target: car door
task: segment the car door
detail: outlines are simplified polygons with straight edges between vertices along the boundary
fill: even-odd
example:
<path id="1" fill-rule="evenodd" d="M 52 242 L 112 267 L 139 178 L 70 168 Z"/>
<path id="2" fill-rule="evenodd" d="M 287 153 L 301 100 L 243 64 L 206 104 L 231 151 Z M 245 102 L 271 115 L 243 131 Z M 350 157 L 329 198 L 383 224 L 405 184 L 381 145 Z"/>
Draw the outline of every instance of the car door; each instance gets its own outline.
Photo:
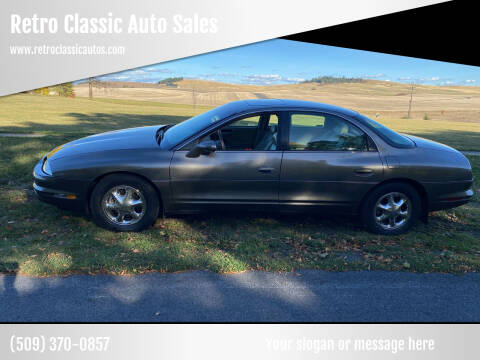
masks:
<path id="1" fill-rule="evenodd" d="M 335 206 L 347 211 L 355 212 L 356 207 L 366 193 L 383 178 L 383 165 L 375 145 L 364 132 L 348 120 L 336 115 L 321 113 L 291 112 L 288 116 L 288 146 L 283 156 L 279 190 L 279 201 L 287 204 L 327 206 Z"/>
<path id="2" fill-rule="evenodd" d="M 245 204 L 260 203 L 278 203 L 278 186 L 282 157 L 282 153 L 273 141 L 264 141 L 278 137 L 277 114 L 263 113 L 238 118 L 201 138 L 196 139 L 173 155 L 170 168 L 170 185 L 173 202 L 178 206 L 201 204 L 214 204 L 221 203 L 226 204 L 241 203 Z M 193 158 L 185 156 L 196 144 L 206 140 L 216 140 L 218 149 L 208 155 L 202 155 Z"/>

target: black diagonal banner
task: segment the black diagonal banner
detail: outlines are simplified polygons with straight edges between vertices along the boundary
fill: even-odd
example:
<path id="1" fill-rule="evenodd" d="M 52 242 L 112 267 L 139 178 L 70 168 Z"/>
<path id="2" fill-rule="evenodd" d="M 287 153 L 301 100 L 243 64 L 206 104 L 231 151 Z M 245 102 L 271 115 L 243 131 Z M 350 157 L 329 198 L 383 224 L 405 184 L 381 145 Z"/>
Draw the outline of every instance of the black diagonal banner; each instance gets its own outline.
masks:
<path id="1" fill-rule="evenodd" d="M 457 0 L 376 17 L 296 34 L 283 37 L 285 39 L 372 51 L 435 60 L 480 66 L 479 46 L 477 40 L 478 32 L 478 13 L 475 9 L 474 2 L 461 1 Z"/>

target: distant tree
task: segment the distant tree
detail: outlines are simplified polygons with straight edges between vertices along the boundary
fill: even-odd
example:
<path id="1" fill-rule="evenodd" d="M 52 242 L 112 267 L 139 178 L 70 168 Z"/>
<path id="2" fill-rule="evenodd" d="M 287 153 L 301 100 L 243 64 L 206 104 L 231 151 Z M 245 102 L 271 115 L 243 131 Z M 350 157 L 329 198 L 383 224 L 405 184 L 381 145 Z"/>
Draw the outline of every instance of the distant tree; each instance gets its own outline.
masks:
<path id="1" fill-rule="evenodd" d="M 302 82 L 305 83 L 316 83 L 320 84 L 339 83 L 356 83 L 365 81 L 361 78 L 336 77 L 330 76 L 321 76 L 319 77 L 315 77 L 309 80 L 306 80 Z"/>
<path id="2" fill-rule="evenodd" d="M 176 83 L 183 80 L 183 77 L 171 77 L 158 81 L 158 84 L 161 84 L 169 86 L 176 86 Z"/>
<path id="3" fill-rule="evenodd" d="M 34 89 L 33 92 L 34 94 L 49 95 L 50 93 L 50 91 L 48 87 L 44 87 L 42 88 Z"/>
<path id="4" fill-rule="evenodd" d="M 73 84 L 72 82 L 68 82 L 66 83 L 58 84 L 52 88 L 56 93 L 58 95 L 64 97 L 74 97 L 74 93 Z"/>

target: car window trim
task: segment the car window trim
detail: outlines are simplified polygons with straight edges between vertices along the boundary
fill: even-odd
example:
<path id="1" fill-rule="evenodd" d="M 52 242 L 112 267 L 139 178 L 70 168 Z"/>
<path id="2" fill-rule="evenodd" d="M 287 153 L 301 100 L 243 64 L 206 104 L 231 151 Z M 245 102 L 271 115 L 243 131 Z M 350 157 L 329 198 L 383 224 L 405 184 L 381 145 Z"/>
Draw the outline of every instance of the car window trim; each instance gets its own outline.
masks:
<path id="1" fill-rule="evenodd" d="M 374 140 L 369 135 L 365 130 L 355 124 L 349 119 L 337 113 L 333 112 L 326 111 L 304 110 L 296 110 L 291 110 L 285 111 L 286 135 L 286 142 L 284 151 L 289 152 L 298 152 L 303 153 L 307 152 L 312 153 L 335 153 L 368 152 L 378 152 L 378 147 Z M 366 150 L 290 150 L 290 139 L 291 117 L 292 114 L 309 114 L 319 116 L 323 114 L 332 115 L 338 117 L 346 122 L 356 128 L 364 134 L 367 138 Z M 376 148 L 376 150 L 370 150 L 368 144 L 368 138 L 372 141 Z"/>
<path id="2" fill-rule="evenodd" d="M 281 135 L 281 110 L 257 110 L 252 111 L 233 114 L 217 122 L 206 128 L 194 135 L 193 135 L 172 148 L 173 151 L 187 151 L 185 150 L 180 150 L 184 147 L 202 137 L 219 130 L 222 126 L 228 126 L 229 123 L 241 120 L 245 118 L 256 116 L 262 117 L 266 114 L 273 114 L 277 115 L 279 123 L 278 127 L 278 131 L 277 140 Z M 227 152 L 274 152 L 283 151 L 280 147 L 275 150 L 225 150 L 221 149 L 216 151 Z M 259 124 L 261 120 L 260 118 Z"/>
<path id="3" fill-rule="evenodd" d="M 214 131 L 216 127 L 220 127 L 232 120 L 238 117 L 261 113 L 273 113 L 277 114 L 279 121 L 279 149 L 274 151 L 304 151 L 300 150 L 288 150 L 289 140 L 289 134 L 290 124 L 289 117 L 291 112 L 298 112 L 318 114 L 328 114 L 337 116 L 347 121 L 355 126 L 368 136 L 375 145 L 377 149 L 375 152 L 379 151 L 379 145 L 375 139 L 369 134 L 370 128 L 366 126 L 365 127 L 361 121 L 357 126 L 350 118 L 346 117 L 342 114 L 332 111 L 325 110 L 317 111 L 310 109 L 292 107 L 288 108 L 282 107 L 275 107 L 269 110 L 255 109 L 234 113 L 194 134 L 177 144 L 170 147 L 169 151 L 178 151 L 184 146 L 211 131 Z M 372 133 L 376 135 L 376 131 Z"/>

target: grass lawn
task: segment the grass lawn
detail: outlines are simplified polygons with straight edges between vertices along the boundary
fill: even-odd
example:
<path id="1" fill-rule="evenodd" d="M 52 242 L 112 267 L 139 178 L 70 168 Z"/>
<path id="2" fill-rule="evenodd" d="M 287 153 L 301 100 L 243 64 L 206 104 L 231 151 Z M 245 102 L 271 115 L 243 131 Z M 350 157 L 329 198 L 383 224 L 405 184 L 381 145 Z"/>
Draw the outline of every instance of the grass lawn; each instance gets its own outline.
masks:
<path id="1" fill-rule="evenodd" d="M 0 272 L 16 272 L 33 275 L 44 275 L 78 273 L 103 273 L 130 274 L 151 271 L 178 271 L 194 269 L 207 269 L 219 272 L 233 272 L 255 269 L 286 271 L 303 268 L 333 270 L 376 269 L 428 272 L 453 272 L 480 271 L 480 200 L 478 194 L 470 204 L 457 209 L 432 214 L 428 226 L 421 223 L 407 235 L 389 237 L 373 235 L 364 231 L 355 219 L 331 218 L 316 216 L 255 214 L 233 215 L 187 216 L 157 220 L 155 226 L 141 233 L 113 233 L 97 227 L 87 218 L 40 202 L 34 198 L 31 188 L 33 166 L 43 154 L 58 145 L 90 133 L 132 126 L 179 121 L 206 109 L 184 105 L 172 105 L 132 101 L 47 98 L 48 107 L 41 96 L 19 95 L 0 99 L 0 132 L 45 132 L 47 136 L 40 138 L 0 138 L 2 153 L 0 161 Z M 451 145 L 462 144 L 467 148 L 480 150 L 479 125 L 475 123 L 449 123 L 444 121 L 432 127 L 404 120 L 392 120 L 387 126 L 439 140 Z M 470 156 L 470 160 L 476 176 L 475 190 L 480 191 L 480 156 Z"/>
<path id="2" fill-rule="evenodd" d="M 39 133 L 64 136 L 70 134 L 91 134 L 123 128 L 159 124 L 167 124 L 180 122 L 192 116 L 210 109 L 209 107 L 174 104 L 167 104 L 156 102 L 107 99 L 69 98 L 24 94 L 0 97 L 0 132 L 23 133 Z"/>
<path id="3" fill-rule="evenodd" d="M 77 137 L 112 130 L 138 126 L 177 123 L 211 108 L 207 106 L 197 106 L 146 101 L 111 99 L 66 98 L 24 94 L 0 97 L 0 132 L 15 133 L 40 133 L 55 136 L 64 136 L 73 135 Z M 441 120 L 406 119 L 382 117 L 377 120 L 394 130 L 435 140 L 452 146 L 460 150 L 473 150 L 480 151 L 480 122 L 447 121 Z"/>

